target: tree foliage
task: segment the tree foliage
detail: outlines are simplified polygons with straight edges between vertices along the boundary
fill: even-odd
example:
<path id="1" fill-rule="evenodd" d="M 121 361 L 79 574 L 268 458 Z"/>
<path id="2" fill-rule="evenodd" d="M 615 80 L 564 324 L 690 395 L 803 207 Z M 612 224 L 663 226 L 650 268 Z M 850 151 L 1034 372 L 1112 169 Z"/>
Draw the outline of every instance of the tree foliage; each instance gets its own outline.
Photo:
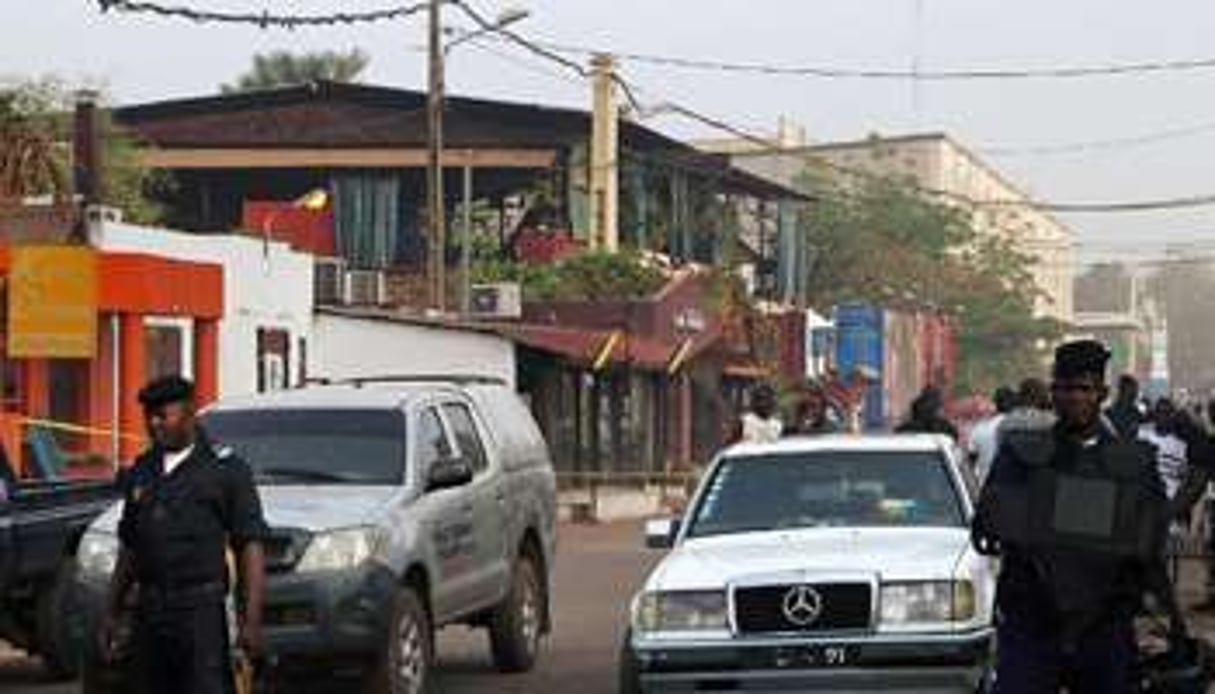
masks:
<path id="1" fill-rule="evenodd" d="M 222 93 L 227 94 L 253 91 L 306 84 L 321 81 L 348 83 L 357 80 L 369 65 L 370 57 L 360 49 L 356 48 L 346 52 L 326 51 L 322 52 L 294 53 L 283 51 L 254 55 L 252 68 L 233 84 L 225 84 L 220 87 Z"/>
<path id="2" fill-rule="evenodd" d="M 64 197 L 68 190 L 68 178 L 62 157 L 58 151 L 58 127 L 51 105 L 51 96 L 42 82 L 0 88 L 0 201 L 19 201 L 27 197 L 49 195 Z"/>
<path id="3" fill-rule="evenodd" d="M 816 255 L 810 278 L 810 297 L 821 306 L 828 307 L 846 301 L 866 301 L 884 305 L 935 309 L 955 317 L 958 328 L 959 363 L 957 389 L 962 392 L 990 392 L 994 387 L 1039 373 L 1043 363 L 1043 347 L 1060 335 L 1063 327 L 1051 320 L 1035 317 L 1034 306 L 1041 293 L 1032 276 L 1033 258 L 1017 249 L 1011 238 L 977 232 L 969 211 L 927 198 L 897 179 L 869 179 L 857 186 L 844 186 L 807 174 L 802 182 L 820 198 L 803 213 L 800 225 Z"/>
<path id="4" fill-rule="evenodd" d="M 66 200 L 72 195 L 71 158 L 73 91 L 63 80 L 47 79 L 0 83 L 0 201 L 20 201 L 27 198 L 48 196 L 57 200 Z M 148 169 L 140 164 L 138 154 L 139 144 L 132 136 L 121 129 L 103 112 L 100 127 L 103 162 L 106 173 L 102 202 L 122 210 L 126 218 L 137 223 L 154 223 L 160 220 L 163 211 L 155 201 L 155 193 L 173 186 L 168 173 Z"/>
<path id="5" fill-rule="evenodd" d="M 517 282 L 522 285 L 526 299 L 530 301 L 607 301 L 639 299 L 652 295 L 666 283 L 666 277 L 663 271 L 646 263 L 643 257 L 636 253 L 626 252 L 616 254 L 599 251 L 590 251 L 575 255 L 550 265 L 540 265 L 498 260 L 481 260 L 474 266 L 475 282 Z"/>

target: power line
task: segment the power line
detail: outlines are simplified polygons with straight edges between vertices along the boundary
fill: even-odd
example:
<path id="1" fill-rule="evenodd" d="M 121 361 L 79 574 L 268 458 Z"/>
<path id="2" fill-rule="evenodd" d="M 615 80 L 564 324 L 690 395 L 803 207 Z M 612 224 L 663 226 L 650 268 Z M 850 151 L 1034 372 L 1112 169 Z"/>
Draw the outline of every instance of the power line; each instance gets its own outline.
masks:
<path id="1" fill-rule="evenodd" d="M 577 62 L 563 56 L 535 42 L 525 38 L 513 31 L 487 18 L 466 2 L 462 0 L 449 0 L 483 30 L 491 34 L 500 36 L 534 54 L 559 64 L 575 72 L 582 77 L 590 77 L 587 69 Z"/>
<path id="2" fill-rule="evenodd" d="M 155 2 L 138 0 L 97 0 L 102 12 L 113 11 L 132 14 L 148 14 L 168 18 L 183 19 L 202 24 L 209 23 L 250 25 L 265 29 L 277 28 L 293 30 L 298 28 L 324 26 L 363 24 L 403 19 L 419 13 L 427 8 L 428 4 L 424 2 L 412 5 L 392 7 L 355 13 L 345 12 L 303 15 L 272 13 L 268 11 L 257 12 L 224 12 L 203 10 L 183 5 L 166 5 Z"/>
<path id="3" fill-rule="evenodd" d="M 1188 127 L 1170 129 L 1143 135 L 1051 145 L 1020 147 L 982 147 L 977 150 L 984 155 L 1000 157 L 1013 157 L 1047 155 L 1058 155 L 1122 149 L 1187 138 L 1199 135 L 1215 132 L 1215 121 Z"/>
<path id="4" fill-rule="evenodd" d="M 559 53 L 589 55 L 612 53 L 621 60 L 633 63 L 690 70 L 810 78 L 933 81 L 990 80 L 1073 79 L 1095 77 L 1112 77 L 1215 69 L 1215 58 L 1151 61 L 1095 65 L 1036 68 L 929 70 L 914 68 L 907 70 L 892 70 L 816 65 L 782 65 L 750 61 L 734 62 L 633 52 L 614 52 L 583 46 L 551 41 L 536 41 L 541 45 Z"/>
<path id="5" fill-rule="evenodd" d="M 1086 202 L 1078 203 L 1041 201 L 1028 198 L 1021 200 L 979 200 L 958 193 L 925 186 L 913 181 L 905 181 L 904 185 L 917 192 L 974 207 L 1001 208 L 1028 208 L 1046 212 L 1065 213 L 1134 213 L 1197 208 L 1215 205 L 1215 193 L 1159 199 L 1111 202 Z M 748 132 L 721 119 L 676 103 L 666 102 L 664 109 L 765 148 L 771 152 L 800 158 L 813 165 L 822 166 L 839 173 L 871 180 L 890 180 L 886 176 L 862 169 L 840 165 L 808 153 L 785 148 L 765 137 Z"/>
<path id="6" fill-rule="evenodd" d="M 531 73 L 560 80 L 567 83 L 582 85 L 585 81 L 564 71 L 551 70 L 539 65 L 525 60 L 504 50 L 498 49 L 483 41 L 473 39 L 468 41 L 469 46 L 485 52 Z"/>

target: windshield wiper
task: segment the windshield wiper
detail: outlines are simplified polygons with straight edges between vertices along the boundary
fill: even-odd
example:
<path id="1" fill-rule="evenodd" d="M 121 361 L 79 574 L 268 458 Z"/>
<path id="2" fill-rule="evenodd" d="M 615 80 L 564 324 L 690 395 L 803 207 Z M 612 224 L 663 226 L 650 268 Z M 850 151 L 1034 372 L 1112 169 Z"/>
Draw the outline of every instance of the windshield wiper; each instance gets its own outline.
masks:
<path id="1" fill-rule="evenodd" d="M 260 469 L 257 476 L 264 479 L 279 479 L 315 482 L 352 483 L 361 481 L 360 479 L 338 473 L 320 470 L 310 470 L 294 468 L 274 468 Z"/>

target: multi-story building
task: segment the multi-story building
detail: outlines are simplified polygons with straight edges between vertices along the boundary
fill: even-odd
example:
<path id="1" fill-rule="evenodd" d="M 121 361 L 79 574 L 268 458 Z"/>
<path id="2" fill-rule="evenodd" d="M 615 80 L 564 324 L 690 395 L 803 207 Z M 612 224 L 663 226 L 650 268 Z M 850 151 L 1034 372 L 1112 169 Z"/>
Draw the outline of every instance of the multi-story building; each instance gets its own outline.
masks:
<path id="1" fill-rule="evenodd" d="M 905 177 L 926 190 L 939 192 L 944 201 L 973 206 L 975 226 L 980 233 L 1003 235 L 1014 243 L 1014 247 L 1036 258 L 1034 276 L 1041 292 L 1036 312 L 1070 324 L 1073 319 L 1073 247 L 1071 230 L 1055 217 L 1030 205 L 1030 197 L 979 156 L 943 132 L 892 137 L 871 137 L 863 140 L 807 145 L 804 136 L 782 124 L 778 147 L 767 149 L 733 141 L 703 143 L 701 148 L 730 155 L 737 166 L 774 181 L 790 184 L 812 165 L 846 180 L 876 176 Z"/>

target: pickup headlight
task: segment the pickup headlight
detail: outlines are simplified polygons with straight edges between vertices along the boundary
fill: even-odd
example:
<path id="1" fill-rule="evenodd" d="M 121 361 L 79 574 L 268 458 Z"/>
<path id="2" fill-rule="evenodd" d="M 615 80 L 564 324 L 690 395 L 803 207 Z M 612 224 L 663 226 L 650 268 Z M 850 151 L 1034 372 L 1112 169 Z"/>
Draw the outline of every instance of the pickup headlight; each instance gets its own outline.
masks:
<path id="1" fill-rule="evenodd" d="M 317 534 L 311 540 L 297 567 L 298 572 L 317 572 L 342 570 L 354 568 L 368 559 L 374 551 L 374 536 L 371 528 L 354 528 Z"/>
<path id="2" fill-rule="evenodd" d="M 963 622 L 975 618 L 976 604 L 974 585 L 969 581 L 932 581 L 928 582 L 904 582 L 883 584 L 881 590 L 881 623 L 888 625 L 957 622 Z"/>
<path id="3" fill-rule="evenodd" d="M 681 591 L 677 592 L 651 592 L 641 594 L 635 602 L 633 612 L 633 628 L 636 633 L 724 630 L 728 628 L 726 595 L 724 591 Z"/>
<path id="4" fill-rule="evenodd" d="M 82 538 L 77 553 L 78 570 L 82 576 L 97 579 L 108 579 L 113 573 L 116 565 L 120 547 L 119 539 L 116 534 L 94 531 L 87 531 Z"/>

